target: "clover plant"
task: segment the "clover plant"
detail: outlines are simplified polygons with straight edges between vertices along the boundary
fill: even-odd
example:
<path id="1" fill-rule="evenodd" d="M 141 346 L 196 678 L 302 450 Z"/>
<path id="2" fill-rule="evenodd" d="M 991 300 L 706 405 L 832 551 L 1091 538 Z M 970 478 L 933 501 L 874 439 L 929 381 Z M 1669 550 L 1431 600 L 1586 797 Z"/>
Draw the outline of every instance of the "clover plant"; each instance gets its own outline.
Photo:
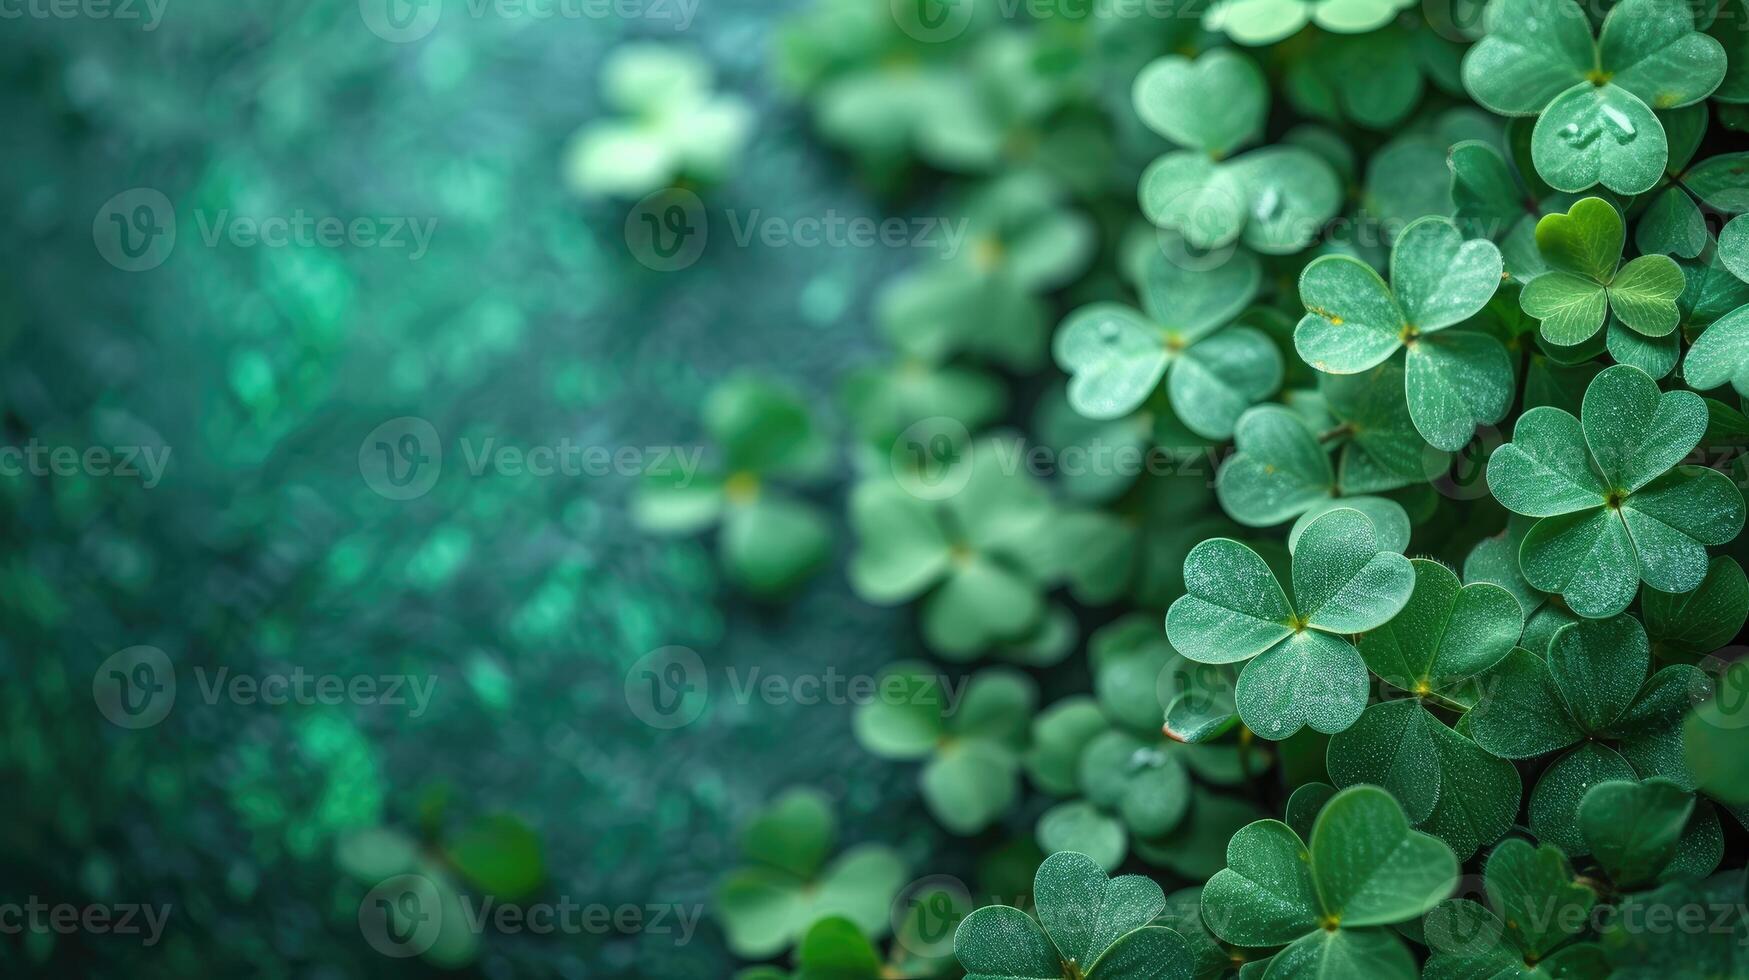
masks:
<path id="1" fill-rule="evenodd" d="M 1481 19 L 1393 0 L 1227 0 L 1139 20 L 1104 2 L 1085 15 L 903 1 L 886 22 L 843 0 L 827 0 L 785 44 L 816 129 L 885 191 L 969 221 L 957 252 L 924 251 L 874 293 L 870 314 L 893 353 L 860 357 L 847 379 L 849 588 L 880 606 L 915 602 L 880 681 L 907 695 L 857 707 L 851 728 L 869 755 L 902 763 L 889 806 L 932 825 L 886 829 L 946 868 L 1037 868 L 1032 879 L 970 902 L 947 960 L 918 958 L 900 933 L 883 957 L 872 902 L 894 894 L 880 874 L 847 891 L 818 844 L 801 860 L 749 851 L 754 894 L 722 909 L 734 949 L 770 961 L 748 980 L 939 976 L 1010 980 L 1749 976 L 1749 922 L 1705 932 L 1655 934 L 1626 918 L 1739 899 L 1749 823 L 1749 670 L 1736 646 L 1749 615 L 1744 487 L 1749 481 L 1749 115 L 1741 0 L 1692 5 L 1673 0 L 1490 0 Z"/>

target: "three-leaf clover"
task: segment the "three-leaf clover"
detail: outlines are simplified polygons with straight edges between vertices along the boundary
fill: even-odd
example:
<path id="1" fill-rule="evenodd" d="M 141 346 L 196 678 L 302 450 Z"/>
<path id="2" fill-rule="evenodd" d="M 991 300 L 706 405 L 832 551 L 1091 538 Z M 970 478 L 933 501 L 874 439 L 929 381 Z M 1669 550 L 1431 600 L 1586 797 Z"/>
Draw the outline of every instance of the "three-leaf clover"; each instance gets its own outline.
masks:
<path id="1" fill-rule="evenodd" d="M 928 593 L 922 604 L 922 628 L 929 645 L 950 654 L 977 652 L 997 643 L 1017 641 L 1032 635 L 1045 611 L 1044 588 L 1050 558 L 1039 540 L 1053 513 L 1049 498 L 1028 475 L 1008 469 L 995 442 L 983 441 L 970 448 L 956 466 L 964 468 L 963 481 L 951 474 L 937 487 L 944 499 L 884 477 L 866 480 L 852 492 L 849 517 L 858 534 L 859 546 L 848 569 L 853 587 L 868 601 L 887 605 Z"/>
<path id="2" fill-rule="evenodd" d="M 1198 545 L 1185 560 L 1186 593 L 1169 608 L 1165 623 L 1170 643 L 1188 660 L 1214 664 L 1246 661 L 1236 688 L 1237 708 L 1246 726 L 1266 738 L 1280 740 L 1308 725 L 1320 732 L 1336 733 L 1352 725 L 1364 710 L 1368 694 L 1367 671 L 1361 655 L 1344 636 L 1372 630 L 1393 618 L 1410 599 L 1416 577 L 1408 559 L 1397 553 L 1379 549 L 1372 521 L 1358 511 L 1341 507 L 1313 521 L 1302 534 L 1292 560 L 1293 602 L 1289 601 L 1273 571 L 1257 553 L 1234 539 L 1215 538 Z"/>
<path id="3" fill-rule="evenodd" d="M 1524 577 L 1535 589 L 1561 594 L 1572 611 L 1593 618 L 1611 617 L 1632 603 L 1641 581 L 1663 592 L 1686 593 L 1701 584 L 1708 567 L 1707 547 L 1734 539 L 1744 524 L 1744 497 L 1725 474 L 1701 466 L 1677 465 L 1702 438 L 1708 420 L 1703 399 L 1689 391 L 1660 392 L 1650 377 L 1635 367 L 1618 365 L 1600 372 L 1585 391 L 1580 420 L 1555 407 L 1536 407 L 1519 418 L 1511 442 L 1498 448 L 1488 460 L 1487 480 L 1494 497 L 1511 512 L 1541 519 L 1525 535 L 1519 556 Z"/>
<path id="4" fill-rule="evenodd" d="M 1670 665 L 1647 677 L 1652 663 L 1645 629 L 1630 615 L 1579 621 L 1557 631 L 1545 657 L 1516 648 L 1483 678 L 1482 697 L 1466 717 L 1470 736 L 1485 750 L 1504 759 L 1530 758 L 1577 746 L 1547 767 L 1532 792 L 1529 805 L 1530 828 L 1538 837 L 1576 855 L 1588 852 L 1574 819 L 1586 789 L 1602 780 L 1662 775 L 1691 790 L 1695 781 L 1683 757 L 1682 722 L 1693 704 L 1711 690 L 1711 681 L 1698 668 L 1683 664 Z"/>
<path id="5" fill-rule="evenodd" d="M 1499 421 L 1509 409 L 1514 392 L 1513 364 L 1498 340 L 1482 332 L 1445 330 L 1479 313 L 1499 288 L 1504 263 L 1496 245 L 1484 239 L 1466 240 L 1449 219 L 1428 216 L 1412 223 L 1398 236 L 1391 254 L 1389 287 L 1371 266 L 1347 255 L 1322 256 L 1305 266 L 1298 289 L 1306 311 L 1295 330 L 1294 343 L 1301 357 L 1321 372 L 1349 375 L 1367 371 L 1406 347 L 1405 392 L 1410 415 L 1422 436 L 1438 449 L 1455 450 L 1467 443 L 1478 425 Z"/>
<path id="6" fill-rule="evenodd" d="M 1598 894 L 1576 876 L 1564 852 L 1552 845 L 1535 846 L 1515 837 L 1502 842 L 1487 858 L 1483 881 L 1489 907 L 1466 898 L 1446 900 L 1427 914 L 1423 931 L 1432 953 L 1423 971 L 1423 980 L 1466 980 L 1482 976 L 1499 980 L 1602 980 L 1611 970 L 1601 947 L 1582 938 Z"/>
<path id="7" fill-rule="evenodd" d="M 1038 920 L 1015 907 L 998 905 L 976 909 L 961 923 L 955 937 L 955 951 L 970 980 L 1188 980 L 1192 975 L 1191 955 L 1184 939 L 1170 928 L 1151 924 L 1165 910 L 1165 897 L 1159 885 L 1142 876 L 1128 875 L 1113 879 L 1091 858 L 1075 852 L 1059 852 L 1044 860 L 1035 875 L 1033 897 Z"/>
<path id="8" fill-rule="evenodd" d="M 1586 9 L 1565 0 L 1494 0 L 1487 12 L 1488 34 L 1467 53 L 1463 63 L 1464 85 L 1476 101 L 1496 113 L 1513 116 L 1539 115 L 1531 140 L 1536 171 L 1555 189 L 1576 192 L 1600 183 L 1619 194 L 1639 194 L 1653 187 L 1664 173 L 1669 145 L 1663 126 L 1653 112 L 1697 103 L 1717 88 L 1724 76 L 1727 58 L 1718 40 L 1697 32 L 1689 7 L 1678 0 L 1626 0 L 1613 6 L 1594 40 Z"/>
<path id="9" fill-rule="evenodd" d="M 1142 287 L 1145 313 L 1114 303 L 1097 303 L 1072 312 L 1059 329 L 1052 347 L 1057 364 L 1072 376 L 1068 389 L 1069 402 L 1079 413 L 1098 420 L 1126 416 L 1148 399 L 1165 376 L 1171 410 L 1195 433 L 1206 438 L 1227 439 L 1240 413 L 1278 388 L 1283 374 L 1280 353 L 1266 335 L 1252 326 L 1226 325 L 1250 303 L 1261 283 L 1261 270 L 1255 258 L 1242 252 L 1214 270 L 1190 271 L 1171 263 L 1158 251 L 1151 256 Z"/>
<path id="10" fill-rule="evenodd" d="M 1250 249 L 1271 254 L 1290 254 L 1304 247 L 1341 206 L 1341 187 L 1328 163 L 1304 148 L 1280 143 L 1228 160 L 1227 155 L 1257 138 L 1268 109 L 1268 90 L 1261 72 L 1249 58 L 1231 49 L 1215 49 L 1193 61 L 1173 54 L 1150 63 L 1138 76 L 1132 92 L 1137 113 L 1148 127 L 1183 148 L 1158 157 L 1142 175 L 1139 190 L 1142 212 L 1158 226 L 1178 233 L 1195 249 L 1215 249 L 1241 239 Z"/>
<path id="11" fill-rule="evenodd" d="M 1540 320 L 1542 336 L 1552 344 L 1570 347 L 1592 339 L 1609 314 L 1642 336 L 1653 338 L 1669 336 L 1680 323 L 1678 300 L 1687 285 L 1680 266 L 1667 255 L 1643 255 L 1622 264 L 1621 253 L 1625 238 L 1623 219 L 1615 207 L 1600 198 L 1588 197 L 1574 203 L 1568 212 L 1545 215 L 1536 225 L 1536 245 L 1551 270 L 1526 284 L 1519 299 L 1524 312 Z"/>
<path id="12" fill-rule="evenodd" d="M 857 740 L 868 752 L 887 759 L 930 759 L 919 777 L 923 798 L 932 815 L 950 831 L 963 836 L 979 832 L 1008 809 L 1018 797 L 1021 755 L 1025 748 L 1029 721 L 1036 703 L 1036 687 L 1028 677 L 1008 668 L 984 670 L 957 687 L 923 663 L 898 663 L 881 672 L 878 698 L 857 708 L 854 725 Z"/>
<path id="13" fill-rule="evenodd" d="M 890 905 L 906 881 L 905 862 L 892 850 L 875 844 L 851 848 L 829 864 L 825 862 L 837 832 L 829 802 L 814 790 L 798 789 L 779 797 L 749 823 L 740 834 L 740 847 L 749 864 L 729 874 L 717 888 L 715 906 L 730 948 L 745 959 L 764 959 L 790 948 L 819 919 L 836 914 L 850 920 L 867 935 L 878 936 L 888 930 Z"/>
<path id="14" fill-rule="evenodd" d="M 1630 780 L 1608 780 L 1592 786 L 1583 796 L 1577 815 L 1578 828 L 1591 854 L 1616 886 L 1624 891 L 1656 882 L 1678 856 L 1678 846 L 1697 804 L 1694 794 L 1666 778 L 1653 777 L 1641 782 Z"/>
<path id="15" fill-rule="evenodd" d="M 1437 561 L 1414 559 L 1415 588 L 1408 603 L 1388 623 L 1361 636 L 1358 648 L 1368 667 L 1388 685 L 1413 697 L 1382 701 L 1367 708 L 1356 724 L 1331 738 L 1326 767 L 1337 786 L 1373 783 L 1392 793 L 1413 823 L 1446 841 L 1464 859 L 1509 830 L 1518 810 L 1522 785 L 1513 765 L 1488 754 L 1429 710 L 1428 705 L 1462 711 L 1477 698 L 1476 678 L 1509 655 L 1519 635 L 1522 615 L 1517 600 L 1501 587 L 1482 583 L 1461 586 L 1456 575 Z"/>
<path id="16" fill-rule="evenodd" d="M 1270 961 L 1265 978 L 1344 976 L 1409 980 L 1417 975 L 1414 960 L 1401 939 L 1387 926 L 1417 918 L 1446 898 L 1458 881 L 1459 862 L 1440 839 L 1411 829 L 1399 805 L 1387 792 L 1373 786 L 1356 786 L 1335 794 L 1319 813 L 1307 844 L 1288 824 L 1268 819 L 1248 825 L 1232 838 L 1227 849 L 1228 867 L 1211 878 L 1202 891 L 1203 918 L 1212 933 L 1225 942 L 1248 947 L 1287 946 Z"/>
<path id="17" fill-rule="evenodd" d="M 718 473 L 650 473 L 633 502 L 633 516 L 642 528 L 660 533 L 690 534 L 718 523 L 718 555 L 728 579 L 757 596 L 777 596 L 788 592 L 825 563 L 831 543 L 831 528 L 819 510 L 777 488 L 782 481 L 804 481 L 821 476 L 831 460 L 830 444 L 820 432 L 800 395 L 779 384 L 746 376 L 720 383 L 705 399 L 703 419 L 723 457 Z"/>
<path id="18" fill-rule="evenodd" d="M 602 67 L 603 100 L 627 116 L 595 123 L 579 133 L 567 151 L 566 176 L 572 187 L 586 194 L 637 195 L 665 188 L 682 176 L 711 181 L 722 177 L 744 145 L 754 117 L 750 107 L 739 98 L 713 94 L 709 63 L 696 54 L 657 44 L 631 44 L 617 47 Z"/>

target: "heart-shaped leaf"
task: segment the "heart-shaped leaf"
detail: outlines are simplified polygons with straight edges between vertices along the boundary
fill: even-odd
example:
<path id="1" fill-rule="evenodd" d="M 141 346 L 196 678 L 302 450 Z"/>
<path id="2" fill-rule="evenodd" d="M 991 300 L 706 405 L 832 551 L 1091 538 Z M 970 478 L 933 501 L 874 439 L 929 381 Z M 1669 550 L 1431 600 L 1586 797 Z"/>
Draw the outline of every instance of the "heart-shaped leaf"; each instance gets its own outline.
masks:
<path id="1" fill-rule="evenodd" d="M 1578 812 L 1578 826 L 1592 853 L 1618 887 L 1631 888 L 1653 882 L 1676 855 L 1678 842 L 1695 804 L 1694 796 L 1667 779 L 1653 778 L 1644 782 L 1606 781 L 1589 788 L 1582 800 Z"/>
<path id="2" fill-rule="evenodd" d="M 1220 158 L 1255 138 L 1261 128 L 1268 105 L 1267 82 L 1252 60 L 1230 48 L 1217 48 L 1193 60 L 1177 56 L 1162 57 L 1148 64 L 1136 78 L 1132 95 L 1137 115 L 1151 129 L 1180 146 L 1191 147 Z"/>
<path id="3" fill-rule="evenodd" d="M 1288 521 L 1334 494 L 1336 479 L 1327 453 L 1301 416 L 1281 406 L 1258 405 L 1241 416 L 1234 429 L 1234 441 L 1237 451 L 1219 468 L 1216 489 L 1221 505 L 1234 520 L 1250 526 L 1268 526 Z"/>

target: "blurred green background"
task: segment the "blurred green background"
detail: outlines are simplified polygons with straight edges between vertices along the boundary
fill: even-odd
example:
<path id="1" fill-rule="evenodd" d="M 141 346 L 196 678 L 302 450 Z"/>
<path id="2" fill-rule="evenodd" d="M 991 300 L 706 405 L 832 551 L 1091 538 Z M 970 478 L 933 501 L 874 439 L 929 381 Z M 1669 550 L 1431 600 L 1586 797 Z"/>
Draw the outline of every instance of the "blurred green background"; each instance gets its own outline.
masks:
<path id="1" fill-rule="evenodd" d="M 875 835 L 923 864 L 940 834 L 917 808 L 913 777 L 853 746 L 846 707 L 717 703 L 701 724 L 665 733 L 628 712 L 621 677 L 641 654 L 669 643 L 694 647 L 709 663 L 869 671 L 912 643 L 898 613 L 854 602 L 838 573 L 823 575 L 787 606 L 740 601 L 720 584 L 708 541 L 649 538 L 627 521 L 629 479 L 468 473 L 458 442 L 619 447 L 698 443 L 698 406 L 710 382 L 744 370 L 785 378 L 823 402 L 843 369 L 874 348 L 866 312 L 872 287 L 906 260 L 881 249 L 732 248 L 720 238 L 696 267 L 664 275 L 637 263 L 623 240 L 627 200 L 580 198 L 561 179 L 567 141 L 604 112 L 598 82 L 604 55 L 630 38 L 690 45 L 757 114 L 745 151 L 711 205 L 795 214 L 884 213 L 773 88 L 769 38 L 790 2 L 706 0 L 685 32 L 652 18 L 543 19 L 450 11 L 416 43 L 386 42 L 352 0 L 169 0 L 156 24 L 141 0 L 137 16 L 27 16 L 0 21 L 0 114 L 6 121 L 3 341 L 5 445 L 167 448 L 162 479 L 21 473 L 0 478 L 7 546 L 0 558 L 0 771 L 10 812 L 0 831 L 0 902 L 169 904 L 170 922 L 153 948 L 121 935 L 0 933 L 0 974 L 113 977 L 426 975 L 434 964 L 380 957 L 360 937 L 357 906 L 367 887 L 336 856 L 345 841 L 407 841 L 451 857 L 492 828 L 539 841 L 540 895 L 609 904 L 700 904 L 734 857 L 731 830 L 778 788 L 806 782 L 837 796 L 850 841 Z M 651 935 L 488 936 L 464 976 L 720 977 L 733 968 L 708 917 L 690 943 Z M 405 675 L 436 680 L 429 706 L 206 704 L 193 677 L 231 674 Z M 432 222 L 429 248 L 252 246 L 202 236 L 216 219 L 298 215 Z M 165 651 L 181 683 L 174 709 L 157 725 L 133 731 L 108 722 L 93 701 L 93 677 L 112 654 L 141 644 Z M 360 446 L 380 424 L 408 415 L 428 421 L 444 443 L 446 465 L 429 494 L 388 500 L 361 478 Z M 103 258 L 104 217 L 118 193 L 158 190 L 175 210 L 176 244 L 155 268 L 128 272 Z"/>

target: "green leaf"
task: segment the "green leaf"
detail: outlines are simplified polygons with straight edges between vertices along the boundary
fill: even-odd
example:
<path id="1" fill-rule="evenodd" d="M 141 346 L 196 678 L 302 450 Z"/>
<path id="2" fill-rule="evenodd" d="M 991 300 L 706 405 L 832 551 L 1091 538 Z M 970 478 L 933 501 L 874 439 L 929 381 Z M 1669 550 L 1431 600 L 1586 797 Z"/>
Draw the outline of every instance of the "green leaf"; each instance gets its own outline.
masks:
<path id="1" fill-rule="evenodd" d="M 1681 268 L 1666 255 L 1642 255 L 1624 264 L 1611 282 L 1608 292 L 1611 309 L 1620 320 L 1636 331 L 1649 337 L 1665 337 L 1676 329 L 1680 319 L 1677 302 L 1686 284 Z"/>
<path id="2" fill-rule="evenodd" d="M 1360 785 L 1340 792 L 1324 807 L 1315 824 L 1309 847 L 1311 867 L 1323 913 L 1336 919 L 1343 930 L 1402 922 L 1422 915 L 1450 893 L 1458 878 L 1458 863 L 1449 848 L 1435 837 L 1411 830 L 1400 806 L 1382 789 Z"/>
<path id="3" fill-rule="evenodd" d="M 1644 782 L 1608 781 L 1595 784 L 1585 794 L 1578 810 L 1578 827 L 1594 857 L 1618 887 L 1628 889 L 1652 882 L 1676 854 L 1678 841 L 1694 807 L 1694 797 L 1666 779 L 1654 778 Z"/>
<path id="4" fill-rule="evenodd" d="M 1434 447 L 1451 452 L 1460 449 L 1470 441 L 1478 426 L 1499 422 L 1509 411 L 1516 389 L 1513 361 L 1499 341 L 1485 334 L 1454 329 L 1419 338 L 1410 348 L 1406 361 L 1406 397 L 1410 415 L 1419 433 Z"/>
<path id="5" fill-rule="evenodd" d="M 1398 553 L 1379 549 L 1371 520 L 1359 511 L 1340 507 L 1313 521 L 1300 536 L 1293 560 L 1294 601 L 1301 623 L 1334 633 L 1360 633 L 1383 624 L 1403 608 L 1415 587 L 1415 575 L 1409 560 Z"/>
<path id="6" fill-rule="evenodd" d="M 1331 931 L 1318 930 L 1303 937 L 1274 956 L 1266 976 L 1283 980 L 1316 980 L 1323 977 L 1344 976 L 1375 978 L 1379 980 L 1414 980 L 1416 974 L 1414 958 L 1399 938 L 1383 930 L 1359 930 L 1339 929 Z"/>
<path id="7" fill-rule="evenodd" d="M 462 876 L 485 892 L 512 901 L 528 896 L 538 889 L 545 877 L 540 837 L 523 821 L 509 814 L 498 814 L 481 818 L 471 823 L 444 845 L 444 853 L 449 862 Z"/>
<path id="8" fill-rule="evenodd" d="M 1749 283 L 1749 218 L 1739 215 L 1726 224 L 1719 232 L 1717 247 L 1718 260 L 1739 280 Z"/>
<path id="9" fill-rule="evenodd" d="M 1460 586 L 1457 576 L 1439 562 L 1419 558 L 1411 562 L 1415 578 L 1412 596 L 1399 613 L 1382 627 L 1363 634 L 1358 647 L 1370 670 L 1390 685 L 1414 694 L 1457 695 L 1456 688 L 1502 661 L 1511 651 L 1521 631 L 1522 614 L 1517 600 L 1502 587 L 1481 583 Z"/>
<path id="10" fill-rule="evenodd" d="M 1720 556 L 1712 559 L 1702 583 L 1693 591 L 1679 594 L 1647 589 L 1642 593 L 1642 610 L 1654 653 L 1661 657 L 1693 659 L 1710 653 L 1731 642 L 1749 618 L 1749 579 L 1735 559 Z"/>
<path id="11" fill-rule="evenodd" d="M 1098 863 L 1084 854 L 1054 853 L 1041 865 L 1035 877 L 1033 896 L 1041 923 L 1065 960 L 1086 965 L 1093 964 L 1121 937 L 1148 924 L 1165 909 L 1165 897 L 1159 886 L 1143 876 L 1129 875 L 1110 880 Z"/>
<path id="12" fill-rule="evenodd" d="M 1488 33 L 1467 53 L 1462 66 L 1465 89 L 1482 105 L 1502 115 L 1532 115 L 1541 111 L 1552 99 L 1578 82 L 1594 67 L 1595 47 L 1586 16 L 1560 0 L 1498 0 L 1487 9 Z"/>
<path id="13" fill-rule="evenodd" d="M 871 942 L 853 922 L 841 917 L 828 917 L 816 922 L 803 938 L 797 950 L 797 961 L 806 980 L 817 978 L 839 980 L 880 977 L 883 964 Z"/>
<path id="14" fill-rule="evenodd" d="M 1209 879 L 1202 893 L 1203 917 L 1210 931 L 1222 940 L 1239 946 L 1275 946 L 1288 943 L 1318 927 L 1321 905 L 1310 862 L 1311 853 L 1294 830 L 1276 820 L 1261 820 L 1240 829 L 1226 846 L 1227 867 Z"/>
<path id="15" fill-rule="evenodd" d="M 1555 271 L 1571 273 L 1606 285 L 1614 278 L 1625 241 L 1625 225 L 1619 212 L 1609 202 L 1597 197 L 1588 197 L 1573 203 L 1567 212 L 1546 215 L 1537 222 L 1536 241 L 1539 250 Z"/>
<path id="16" fill-rule="evenodd" d="M 1336 479 L 1326 451 L 1302 418 L 1290 410 L 1274 405 L 1259 405 L 1242 414 L 1235 427 L 1234 442 L 1237 450 L 1219 469 L 1215 491 L 1223 507 L 1237 522 L 1258 528 L 1281 523 L 1295 517 L 1334 494 Z"/>
<path id="17" fill-rule="evenodd" d="M 1235 694 L 1240 717 L 1249 728 L 1266 739 L 1282 740 L 1305 726 L 1327 734 L 1346 729 L 1363 713 L 1367 696 L 1367 676 L 1363 660 L 1350 644 L 1326 633 L 1309 630 L 1296 633 L 1246 664 L 1240 675 Z"/>
<path id="18" fill-rule="evenodd" d="M 1184 560 L 1186 594 L 1172 604 L 1165 620 L 1169 642 L 1186 657 L 1201 663 L 1229 663 L 1257 656 L 1293 633 L 1293 611 L 1272 570 L 1255 552 L 1235 540 L 1215 537 L 1196 546 Z"/>
<path id="19" fill-rule="evenodd" d="M 1578 828 L 1577 813 L 1585 792 L 1598 783 L 1609 780 L 1633 780 L 1637 777 L 1629 763 L 1618 753 L 1599 743 L 1587 742 L 1559 759 L 1545 770 L 1531 794 L 1529 802 L 1529 827 L 1539 840 L 1559 847 L 1573 858 L 1583 856 L 1590 852 Z"/>
<path id="20" fill-rule="evenodd" d="M 1108 724 L 1097 703 L 1089 697 L 1077 696 L 1059 701 L 1033 718 L 1030 745 L 1025 757 L 1025 767 L 1035 783 L 1043 792 L 1060 797 L 1073 795 L 1078 788 L 1077 769 L 1082 752 L 1094 737 L 1107 729 Z"/>
<path id="21" fill-rule="evenodd" d="M 1507 510 L 1533 517 L 1547 517 L 1584 511 L 1604 505 L 1607 488 L 1592 469 L 1581 422 L 1562 410 L 1542 406 L 1523 413 L 1515 425 L 1512 442 L 1501 446 L 1488 458 L 1487 481 L 1492 494 Z"/>
<path id="22" fill-rule="evenodd" d="M 835 823 L 829 802 L 816 790 L 800 788 L 786 792 L 771 803 L 742 829 L 739 840 L 741 850 L 749 860 L 771 866 L 800 877 L 810 877 L 821 866 L 836 834 Z"/>
<path id="23" fill-rule="evenodd" d="M 1055 806 L 1041 816 L 1035 831 L 1040 848 L 1049 851 L 1072 850 L 1089 855 L 1102 867 L 1109 870 L 1121 865 L 1127 850 L 1127 834 L 1124 826 L 1118 819 L 1103 812 L 1095 805 L 1086 801 L 1072 801 Z"/>
<path id="24" fill-rule="evenodd" d="M 1749 398 L 1749 306 L 1744 306 L 1711 324 L 1694 342 L 1690 348 L 1683 367 L 1684 380 L 1696 390 L 1708 390 L 1729 383 L 1742 395 Z"/>
<path id="25" fill-rule="evenodd" d="M 1639 368 L 1655 379 L 1662 379 L 1674 369 L 1680 358 L 1680 336 L 1674 332 L 1659 338 L 1648 337 L 1625 326 L 1620 320 L 1612 318 L 1607 329 L 1606 342 L 1610 356 L 1620 363 Z"/>
<path id="26" fill-rule="evenodd" d="M 1542 334 L 1549 342 L 1565 346 L 1577 345 L 1591 338 L 1603 325 L 1607 315 L 1609 295 L 1607 287 L 1580 276 L 1562 270 L 1541 275 L 1527 283 L 1520 297 L 1524 312 L 1542 321 Z"/>
<path id="27" fill-rule="evenodd" d="M 1246 247 L 1266 255 L 1286 255 L 1300 251 L 1316 238 L 1320 229 L 1341 210 L 1344 198 L 1342 185 L 1328 163 L 1309 151 L 1293 145 L 1277 145 L 1249 151 L 1226 164 L 1226 174 L 1243 189 L 1248 213 L 1241 240 Z"/>
<path id="28" fill-rule="evenodd" d="M 1551 845 L 1535 846 L 1517 838 L 1502 842 L 1488 858 L 1485 869 L 1485 887 L 1490 900 L 1506 919 L 1506 934 L 1520 951 L 1541 959 L 1576 933 L 1575 925 L 1581 930 L 1598 898 L 1595 891 L 1578 881 L 1563 851 Z"/>
<path id="29" fill-rule="evenodd" d="M 1295 346 L 1302 359 L 1318 370 L 1333 373 L 1354 373 L 1367 370 L 1385 360 L 1400 347 L 1405 317 L 1383 279 L 1368 265 L 1348 256 L 1329 255 L 1313 260 L 1300 275 L 1300 298 L 1308 311 L 1295 329 Z"/>
<path id="30" fill-rule="evenodd" d="M 831 529 L 824 516 L 810 505 L 763 491 L 755 500 L 745 504 L 731 504 L 725 515 L 720 538 L 721 558 L 728 578 L 757 596 L 778 596 L 790 591 L 825 564 L 832 546 Z"/>
<path id="31" fill-rule="evenodd" d="M 1412 531 L 1411 521 L 1400 503 L 1385 497 L 1358 496 L 1328 499 L 1314 506 L 1299 517 L 1289 531 L 1287 542 L 1290 553 L 1295 550 L 1303 533 L 1316 519 L 1333 510 L 1346 508 L 1359 511 L 1371 521 L 1376 542 L 1382 550 L 1404 553 L 1408 548 Z"/>
<path id="32" fill-rule="evenodd" d="M 1180 146 L 1198 148 L 1218 158 L 1251 141 L 1260 133 L 1268 104 L 1268 92 L 1264 76 L 1250 59 L 1230 48 L 1217 48 L 1193 60 L 1177 56 L 1162 57 L 1148 64 L 1136 78 L 1132 97 L 1137 115 L 1151 129 Z"/>
<path id="33" fill-rule="evenodd" d="M 1599 63 L 1610 76 L 1611 84 L 1629 91 L 1655 109 L 1672 109 L 1702 100 L 1720 85 L 1727 67 L 1723 46 L 1714 38 L 1695 32 L 1694 13 L 1682 4 L 1659 0 L 1624 0 L 1610 11 L 1598 39 Z"/>
<path id="34" fill-rule="evenodd" d="M 1700 789 L 1724 803 L 1736 807 L 1749 803 L 1749 662 L 1737 661 L 1729 665 L 1718 677 L 1717 690 L 1712 698 L 1698 705 L 1682 724 L 1684 757 Z"/>
<path id="35" fill-rule="evenodd" d="M 1139 182 L 1139 204 L 1144 215 L 1158 227 L 1177 232 L 1194 248 L 1208 250 L 1227 245 L 1237 239 L 1244 227 L 1249 209 L 1247 189 L 1230 166 L 1210 159 L 1207 154 L 1195 151 L 1176 151 L 1162 155 L 1145 169 Z"/>
<path id="36" fill-rule="evenodd" d="M 961 922 L 955 934 L 955 955 L 969 976 L 992 980 L 1060 980 L 1062 970 L 1055 948 L 1037 923 L 1023 911 L 1012 907 L 997 905 L 976 909 Z"/>

